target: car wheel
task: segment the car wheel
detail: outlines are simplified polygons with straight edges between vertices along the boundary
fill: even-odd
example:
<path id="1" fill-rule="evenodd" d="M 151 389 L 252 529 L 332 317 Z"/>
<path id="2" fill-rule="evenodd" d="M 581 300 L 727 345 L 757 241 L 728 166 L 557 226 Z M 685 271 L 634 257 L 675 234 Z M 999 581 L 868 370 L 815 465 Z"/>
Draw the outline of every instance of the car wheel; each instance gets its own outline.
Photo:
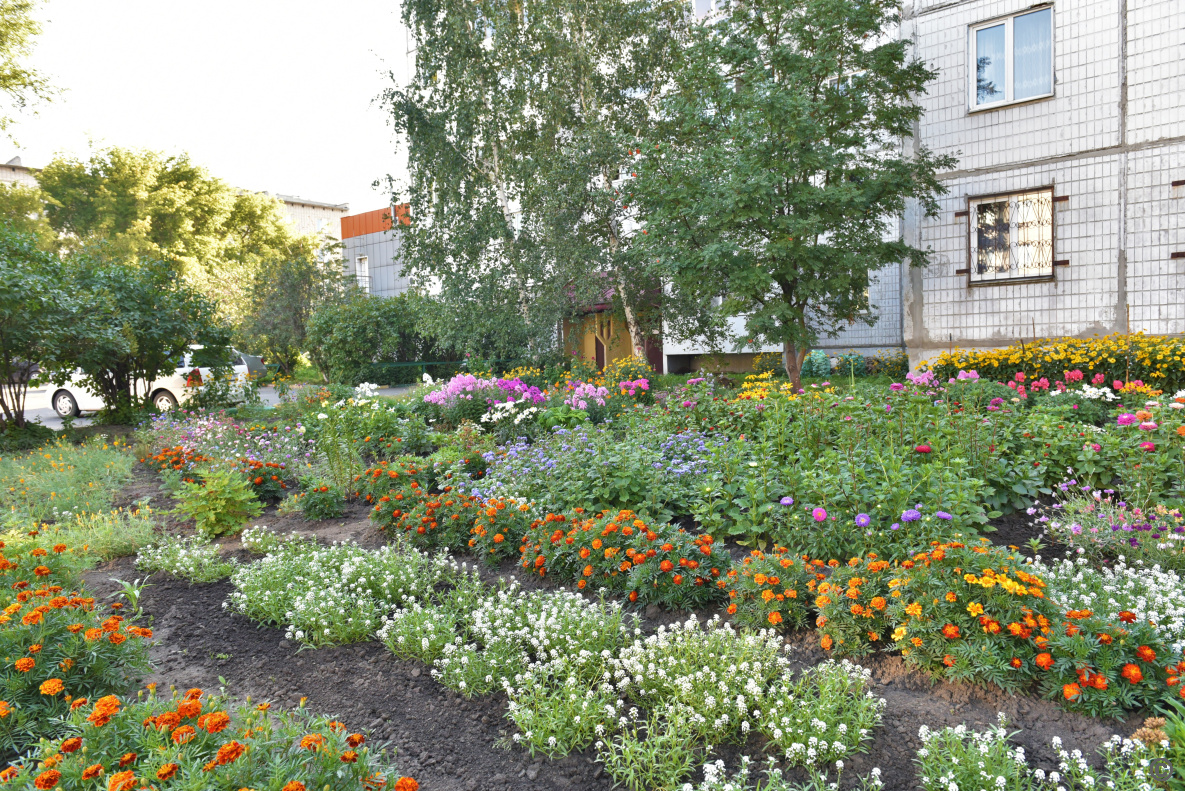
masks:
<path id="1" fill-rule="evenodd" d="M 78 405 L 72 394 L 67 391 L 59 391 L 54 395 L 52 404 L 55 411 L 61 418 L 72 417 L 77 417 L 81 414 Z"/>
<path id="2" fill-rule="evenodd" d="M 178 404 L 177 400 L 170 392 L 162 390 L 157 393 L 153 398 L 153 404 L 156 409 L 161 412 L 166 412 L 176 408 Z"/>

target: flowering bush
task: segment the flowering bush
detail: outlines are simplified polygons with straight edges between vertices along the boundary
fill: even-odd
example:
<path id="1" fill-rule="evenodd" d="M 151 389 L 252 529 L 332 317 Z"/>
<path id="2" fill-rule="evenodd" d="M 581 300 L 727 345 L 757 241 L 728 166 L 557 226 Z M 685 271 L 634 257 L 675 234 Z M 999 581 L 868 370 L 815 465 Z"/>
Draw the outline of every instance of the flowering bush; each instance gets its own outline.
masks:
<path id="1" fill-rule="evenodd" d="M 805 557 L 796 556 L 781 546 L 767 552 L 753 550 L 740 564 L 727 571 L 725 588 L 730 599 L 728 611 L 736 625 L 760 628 L 783 625 L 796 628 L 806 623 L 809 592 L 808 583 L 817 581 L 815 569 Z"/>
<path id="2" fill-rule="evenodd" d="M 963 369 L 976 369 L 980 374 L 996 381 L 1009 381 L 1018 373 L 1025 373 L 1034 379 L 1061 379 L 1067 370 L 1079 370 L 1098 384 L 1119 379 L 1126 381 L 1136 379 L 1148 380 L 1164 391 L 1185 387 L 1185 368 L 1182 364 L 1185 342 L 1180 338 L 1137 334 L 1116 334 L 1103 337 L 1048 339 L 1029 344 L 986 350 L 957 350 L 940 354 L 925 365 L 944 379 Z"/>
<path id="3" fill-rule="evenodd" d="M 371 751 L 362 733 L 348 733 L 344 724 L 310 714 L 301 707 L 292 713 L 271 711 L 268 704 L 242 705 L 230 710 L 226 698 L 204 696 L 199 688 L 166 700 L 156 696 L 153 684 L 147 697 L 128 703 L 111 694 L 91 701 L 78 697 L 64 725 L 68 735 L 40 744 L 29 760 L 0 774 L 9 787 L 24 789 L 101 788 L 120 791 L 162 786 L 234 791 L 247 787 L 276 789 L 280 791 L 310 791 L 327 787 L 343 791 L 388 788 L 398 791 L 415 791 L 419 785 L 410 778 L 401 778 L 389 762 L 385 750 Z"/>
<path id="4" fill-rule="evenodd" d="M 731 561 L 726 551 L 706 535 L 694 536 L 671 524 L 649 524 L 629 511 L 607 512 L 594 517 L 578 509 L 568 514 L 549 514 L 534 523 L 521 545 L 522 567 L 539 575 L 575 584 L 578 589 L 603 589 L 628 595 L 630 602 L 655 602 L 678 608 L 701 606 L 721 596 L 717 583 L 722 583 Z"/>
<path id="5" fill-rule="evenodd" d="M 134 682 L 137 675 L 150 671 L 143 640 L 152 637 L 152 630 L 138 627 L 132 618 L 97 610 L 94 598 L 77 588 L 77 566 L 71 557 L 76 552 L 59 543 L 48 550 L 38 546 L 7 557 L 0 553 L 0 655 L 5 659 L 0 675 L 3 699 L 0 703 L 0 746 L 9 751 L 22 752 L 41 737 L 52 737 L 61 732 L 59 720 L 86 698 L 125 692 Z"/>
<path id="6" fill-rule="evenodd" d="M 344 513 L 343 504 L 346 494 L 332 482 L 318 478 L 310 477 L 301 480 L 302 491 L 294 495 L 296 506 L 307 519 L 314 520 L 322 520 L 338 518 Z"/>
<path id="7" fill-rule="evenodd" d="M 237 422 L 221 413 L 188 412 L 183 410 L 173 410 L 153 417 L 137 434 L 137 439 L 153 448 L 174 449 L 180 446 L 184 454 L 199 454 L 207 463 L 234 462 L 241 460 L 280 463 L 292 467 L 309 463 L 314 459 L 314 439 L 306 434 L 305 426 L 299 422 L 275 426 Z M 181 459 L 186 463 L 192 463 L 193 459 Z"/>
<path id="8" fill-rule="evenodd" d="M 1051 540 L 1067 547 L 1075 554 L 1096 561 L 1124 555 L 1134 558 L 1143 558 L 1177 568 L 1185 567 L 1185 519 L 1180 510 L 1158 506 L 1146 512 L 1117 498 L 1113 490 L 1099 490 L 1072 480 L 1062 484 L 1063 492 L 1054 507 L 1039 509 L 1029 508 L 1030 515 L 1037 515 L 1034 525 L 1041 525 Z"/>
<path id="9" fill-rule="evenodd" d="M 471 537 L 467 542 L 470 549 L 487 563 L 495 564 L 510 558 L 516 558 L 520 555 L 522 543 L 531 525 L 531 506 L 527 503 L 520 503 L 513 499 L 491 498 L 480 504 L 470 531 Z"/>
<path id="10" fill-rule="evenodd" d="M 371 512 L 371 518 L 380 530 L 391 535 L 403 535 L 414 546 L 421 548 L 459 548 L 468 542 L 471 529 L 483 509 L 481 501 L 456 491 L 452 486 L 445 486 L 443 491 L 434 495 L 413 482 L 407 489 L 392 490 L 392 494 L 381 496 Z"/>
<path id="11" fill-rule="evenodd" d="M 620 435 L 604 427 L 585 425 L 570 430 L 560 429 L 533 445 L 519 441 L 486 455 L 490 467 L 479 481 L 457 484 L 474 496 L 505 498 L 535 502 L 542 511 L 562 512 L 579 506 L 593 510 L 629 508 L 656 519 L 673 516 L 672 507 L 691 499 L 696 476 L 705 472 L 709 450 L 706 438 L 695 432 L 667 436 L 639 425 Z"/>
<path id="12" fill-rule="evenodd" d="M 383 615 L 414 600 L 423 600 L 448 572 L 448 560 L 443 556 L 430 556 L 388 545 L 371 552 L 348 543 L 312 548 L 301 543 L 290 543 L 252 564 L 239 568 L 230 578 L 235 589 L 224 606 L 257 621 L 284 627 L 288 638 L 312 646 L 340 644 L 368 639 L 379 627 Z"/>
<path id="13" fill-rule="evenodd" d="M 899 564 L 855 559 L 818 586 L 819 625 L 824 649 L 858 654 L 891 641 L 908 662 L 938 677 L 994 685 L 1014 691 L 1036 682 L 1042 696 L 1059 700 L 1065 707 L 1097 716 L 1119 716 L 1123 710 L 1153 705 L 1179 694 L 1185 663 L 1173 642 L 1179 633 L 1172 628 L 1162 629 L 1152 616 L 1163 617 L 1158 609 L 1112 612 L 1066 606 L 1075 596 L 1048 585 L 1039 564 L 1020 568 L 1022 560 L 1002 549 L 953 543 L 938 546 Z M 1082 581 L 1062 576 L 1071 590 Z"/>
<path id="14" fill-rule="evenodd" d="M 425 459 L 413 456 L 403 456 L 390 461 L 380 461 L 376 465 L 353 477 L 354 495 L 363 498 L 369 503 L 377 503 L 381 497 L 388 495 L 394 496 L 398 491 L 412 488 L 429 489 L 435 484 L 435 476 L 432 467 Z"/>
<path id="15" fill-rule="evenodd" d="M 197 536 L 183 537 L 165 535 L 157 543 L 142 548 L 137 555 L 136 568 L 148 572 L 161 572 L 186 579 L 195 583 L 210 583 L 229 576 L 238 565 L 234 560 L 221 560 L 218 546 Z"/>

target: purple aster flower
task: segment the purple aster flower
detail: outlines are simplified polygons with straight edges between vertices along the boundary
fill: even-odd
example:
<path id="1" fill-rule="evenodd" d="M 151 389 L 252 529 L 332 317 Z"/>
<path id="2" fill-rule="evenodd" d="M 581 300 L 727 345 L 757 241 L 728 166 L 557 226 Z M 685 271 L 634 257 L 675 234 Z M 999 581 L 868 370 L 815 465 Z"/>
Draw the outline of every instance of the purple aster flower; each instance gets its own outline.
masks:
<path id="1" fill-rule="evenodd" d="M 784 506 L 790 506 L 794 504 L 794 499 L 790 496 L 785 496 L 780 499 L 780 504 Z"/>
<path id="2" fill-rule="evenodd" d="M 902 521 L 909 522 L 916 521 L 921 518 L 921 513 L 915 509 L 908 509 L 903 512 L 901 517 Z"/>
<path id="3" fill-rule="evenodd" d="M 890 526 L 890 530 L 891 530 L 895 531 L 900 530 L 901 526 L 899 523 L 894 523 Z"/>
<path id="4" fill-rule="evenodd" d="M 855 521 L 856 525 L 863 528 L 868 526 L 872 521 L 870 516 L 864 513 L 860 513 L 855 517 Z"/>
<path id="5" fill-rule="evenodd" d="M 946 512 L 942 511 L 937 511 L 935 515 L 940 519 L 949 521 L 953 519 L 952 515 Z"/>

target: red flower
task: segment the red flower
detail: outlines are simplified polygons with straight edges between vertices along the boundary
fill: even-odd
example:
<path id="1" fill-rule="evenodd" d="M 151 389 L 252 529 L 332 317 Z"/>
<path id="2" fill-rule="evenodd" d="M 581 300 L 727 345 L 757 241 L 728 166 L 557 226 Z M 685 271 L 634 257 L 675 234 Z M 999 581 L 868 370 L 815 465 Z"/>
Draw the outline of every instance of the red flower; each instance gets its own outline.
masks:
<path id="1" fill-rule="evenodd" d="M 932 452 L 932 448 L 927 444 L 920 444 L 914 447 L 915 452 L 924 454 L 928 454 Z"/>
<path id="2" fill-rule="evenodd" d="M 1137 684 L 1143 680 L 1142 672 L 1138 666 L 1129 662 L 1128 664 L 1125 664 L 1121 672 L 1121 676 L 1132 684 Z"/>
<path id="3" fill-rule="evenodd" d="M 1148 662 L 1153 662 L 1156 658 L 1156 654 L 1154 650 L 1147 646 L 1139 646 L 1136 651 L 1136 655 L 1141 661 Z"/>
<path id="4" fill-rule="evenodd" d="M 1124 610 L 1120 612 L 1118 616 L 1121 621 L 1125 623 L 1134 623 L 1137 617 L 1133 612 Z"/>

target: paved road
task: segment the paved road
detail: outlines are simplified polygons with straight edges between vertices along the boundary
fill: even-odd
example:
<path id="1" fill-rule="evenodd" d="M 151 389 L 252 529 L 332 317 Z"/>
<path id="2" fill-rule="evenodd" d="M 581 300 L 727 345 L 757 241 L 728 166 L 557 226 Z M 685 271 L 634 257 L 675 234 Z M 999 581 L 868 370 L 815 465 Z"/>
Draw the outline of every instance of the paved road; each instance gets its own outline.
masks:
<path id="1" fill-rule="evenodd" d="M 43 388 L 29 391 L 27 400 L 26 417 L 31 420 L 38 420 L 47 427 L 56 430 L 63 429 L 62 420 L 50 406 L 49 401 L 51 391 Z M 269 406 L 277 404 L 279 400 L 273 387 L 269 386 L 260 389 L 261 399 Z M 380 388 L 378 392 L 383 396 L 393 397 L 408 392 L 410 386 L 398 387 Z M 75 420 L 75 426 L 80 427 L 91 424 L 91 419 L 86 413 Z"/>

